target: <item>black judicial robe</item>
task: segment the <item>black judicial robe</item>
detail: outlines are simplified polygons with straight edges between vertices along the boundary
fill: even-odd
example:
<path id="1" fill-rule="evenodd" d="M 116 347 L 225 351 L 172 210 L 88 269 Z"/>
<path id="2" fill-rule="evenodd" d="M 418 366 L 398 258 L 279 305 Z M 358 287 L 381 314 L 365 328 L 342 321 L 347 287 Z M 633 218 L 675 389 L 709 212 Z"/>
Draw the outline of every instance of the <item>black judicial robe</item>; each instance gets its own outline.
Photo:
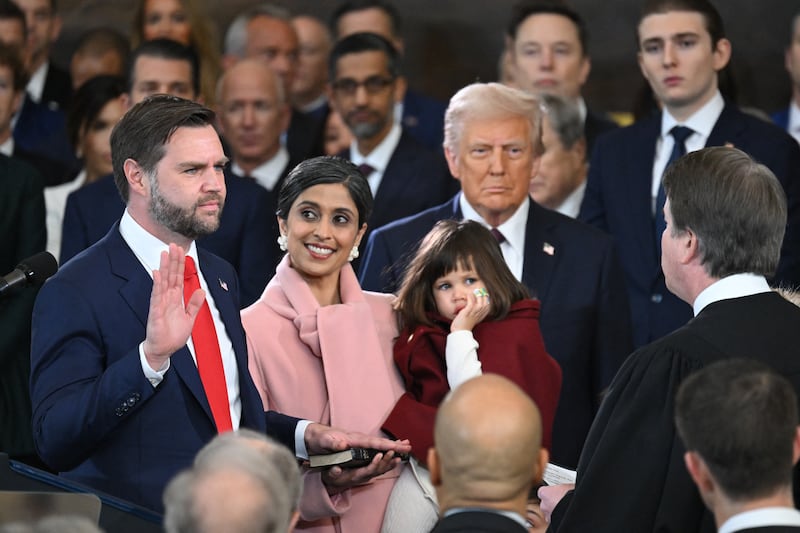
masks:
<path id="1" fill-rule="evenodd" d="M 713 517 L 705 508 L 697 490 L 685 469 L 683 458 L 684 450 L 673 423 L 674 398 L 681 381 L 692 373 L 715 361 L 730 358 L 755 358 L 768 365 L 787 378 L 800 394 L 800 309 L 773 292 L 744 297 L 724 300 L 710 304 L 685 326 L 655 342 L 636 351 L 627 359 L 612 382 L 589 433 L 578 465 L 576 490 L 566 495 L 555 509 L 549 532 L 637 533 L 644 532 L 675 533 L 716 532 Z M 799 485 L 796 469 L 794 483 L 796 492 Z"/>

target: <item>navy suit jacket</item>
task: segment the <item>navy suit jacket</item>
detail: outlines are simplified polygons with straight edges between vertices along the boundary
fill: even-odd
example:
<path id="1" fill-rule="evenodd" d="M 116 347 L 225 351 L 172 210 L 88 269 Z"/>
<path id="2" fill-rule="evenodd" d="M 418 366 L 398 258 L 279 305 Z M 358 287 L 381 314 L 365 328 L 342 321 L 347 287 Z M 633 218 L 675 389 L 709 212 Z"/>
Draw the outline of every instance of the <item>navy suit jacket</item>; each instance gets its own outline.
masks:
<path id="1" fill-rule="evenodd" d="M 233 265 L 240 279 L 241 301 L 245 308 L 260 297 L 268 281 L 274 274 L 275 267 L 280 260 L 279 251 L 272 244 L 276 239 L 274 210 L 269 210 L 274 204 L 269 192 L 252 180 L 239 177 L 226 170 L 226 201 L 218 230 L 212 234 L 197 240 L 198 246 L 218 255 Z M 62 228 L 61 265 L 102 238 L 113 224 L 121 218 L 125 207 L 112 176 L 108 175 L 71 193 L 67 200 Z"/>
<path id="2" fill-rule="evenodd" d="M 782 129 L 788 130 L 789 116 L 789 109 L 788 107 L 771 115 L 771 118 L 776 125 Z"/>
<path id="3" fill-rule="evenodd" d="M 459 182 L 451 177 L 442 153 L 429 150 L 420 144 L 404 129 L 397 146 L 394 151 L 384 172 L 383 177 L 374 200 L 373 212 L 368 221 L 368 232 L 399 219 L 413 215 L 444 202 L 452 196 L 459 188 Z M 349 149 L 338 154 L 345 158 L 349 158 Z M 367 242 L 368 238 L 367 232 L 361 242 Z"/>
<path id="4" fill-rule="evenodd" d="M 447 106 L 446 104 L 423 94 L 409 89 L 406 93 L 403 102 L 402 126 L 416 141 L 430 150 L 437 152 L 442 150 L 444 134 L 444 118 Z"/>
<path id="5" fill-rule="evenodd" d="M 634 341 L 637 347 L 659 338 L 686 323 L 692 316 L 692 308 L 667 290 L 661 269 L 653 223 L 651 192 L 654 152 L 661 125 L 661 115 L 657 114 L 627 127 L 609 132 L 598 139 L 592 155 L 586 190 L 579 218 L 609 233 L 615 238 L 626 277 L 634 326 Z M 743 113 L 734 106 L 726 104 L 708 139 L 707 146 L 721 146 L 728 143 L 748 153 L 773 171 L 783 186 L 788 198 L 789 219 L 776 280 L 793 285 L 800 283 L 800 163 L 800 146 L 787 134 L 772 124 Z"/>
<path id="6" fill-rule="evenodd" d="M 152 279 L 120 235 L 117 223 L 103 239 L 65 265 L 42 288 L 34 306 L 31 357 L 31 392 L 35 443 L 40 456 L 51 467 L 70 479 L 155 510 L 160 510 L 163 487 L 180 470 L 190 465 L 197 451 L 215 436 L 216 429 L 196 366 L 188 349 L 184 346 L 171 357 L 170 368 L 157 388 L 152 386 L 142 371 L 138 347 L 145 338 Z M 245 335 L 240 319 L 237 276 L 229 264 L 203 249 L 198 249 L 199 264 L 236 353 L 241 401 L 241 426 L 263 431 L 268 423 L 259 396 L 248 371 Z M 269 418 L 270 430 L 292 449 L 295 420 L 273 412 Z"/>
<path id="7" fill-rule="evenodd" d="M 623 276 L 612 241 L 608 236 L 568 217 L 542 207 L 531 200 L 526 230 L 522 281 L 541 303 L 540 326 L 547 350 L 561 365 L 563 376 L 562 389 L 554 425 L 551 460 L 574 469 L 587 432 L 600 402 L 600 396 L 632 348 L 629 312 Z M 360 283 L 365 290 L 395 292 L 401 280 L 403 269 L 419 242 L 439 219 L 463 219 L 457 194 L 451 201 L 376 230 L 369 239 L 360 272 Z"/>
<path id="8" fill-rule="evenodd" d="M 587 156 L 591 154 L 595 142 L 598 137 L 605 132 L 610 131 L 619 127 L 616 123 L 601 115 L 593 112 L 590 109 L 587 113 L 584 124 L 584 135 L 586 140 L 587 152 Z"/>

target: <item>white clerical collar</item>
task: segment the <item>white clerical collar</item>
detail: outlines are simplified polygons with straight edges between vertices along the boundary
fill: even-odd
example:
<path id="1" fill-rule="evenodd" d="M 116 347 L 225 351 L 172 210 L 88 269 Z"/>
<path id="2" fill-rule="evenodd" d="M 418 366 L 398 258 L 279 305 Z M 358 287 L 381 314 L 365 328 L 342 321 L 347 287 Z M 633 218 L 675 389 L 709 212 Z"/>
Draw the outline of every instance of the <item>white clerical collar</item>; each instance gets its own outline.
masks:
<path id="1" fill-rule="evenodd" d="M 402 132 L 400 125 L 395 121 L 386 137 L 366 156 L 360 154 L 357 148 L 357 142 L 354 138 L 349 149 L 351 162 L 358 166 L 365 163 L 368 164 L 381 174 L 383 174 L 399 142 Z"/>
<path id="2" fill-rule="evenodd" d="M 733 533 L 737 531 L 746 530 L 770 526 L 800 526 L 800 511 L 793 508 L 785 507 L 767 507 L 744 512 L 733 516 L 723 523 L 719 529 L 719 533 Z"/>
<path id="3" fill-rule="evenodd" d="M 527 196 L 522 203 L 508 220 L 496 227 L 505 238 L 505 242 L 524 257 L 525 233 L 530 207 L 530 200 Z M 488 228 L 492 228 L 470 204 L 462 192 L 459 199 L 460 206 L 464 219 L 473 220 L 480 223 Z"/>
<path id="4" fill-rule="evenodd" d="M 713 97 L 702 107 L 684 121 L 680 122 L 672 116 L 665 107 L 662 116 L 661 136 L 663 140 L 674 126 L 681 125 L 691 128 L 696 134 L 700 134 L 705 140 L 707 140 L 724 108 L 725 103 L 721 94 L 718 90 Z"/>
<path id="5" fill-rule="evenodd" d="M 720 279 L 704 289 L 696 298 L 693 305 L 695 317 L 707 306 L 717 301 L 748 296 L 768 292 L 771 290 L 764 276 L 751 273 L 741 273 L 728 276 Z"/>
<path id="6" fill-rule="evenodd" d="M 240 166 L 234 161 L 231 166 L 231 171 L 235 174 L 243 177 L 248 176 L 253 178 L 263 187 L 270 191 L 272 191 L 277 183 L 283 175 L 285 169 L 289 162 L 289 154 L 287 149 L 282 145 L 276 154 L 271 158 L 252 170 L 249 174 L 244 172 Z"/>
<path id="7" fill-rule="evenodd" d="M 49 66 L 49 61 L 45 61 L 31 76 L 26 87 L 26 91 L 32 100 L 37 103 L 41 102 L 46 77 Z"/>
<path id="8" fill-rule="evenodd" d="M 161 251 L 169 251 L 169 245 L 156 237 L 143 228 L 130 214 L 126 208 L 120 221 L 119 228 L 121 235 L 151 277 L 154 270 L 158 270 L 160 266 L 160 261 Z M 184 254 L 192 257 L 196 265 L 200 265 L 197 255 L 196 243 L 192 241 L 188 251 Z"/>

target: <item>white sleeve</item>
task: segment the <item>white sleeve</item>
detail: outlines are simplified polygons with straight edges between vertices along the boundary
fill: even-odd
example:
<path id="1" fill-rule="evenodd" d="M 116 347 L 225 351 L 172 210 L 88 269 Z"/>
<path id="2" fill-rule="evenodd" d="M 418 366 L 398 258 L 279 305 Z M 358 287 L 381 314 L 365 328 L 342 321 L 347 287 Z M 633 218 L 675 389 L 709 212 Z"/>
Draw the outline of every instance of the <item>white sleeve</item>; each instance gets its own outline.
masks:
<path id="1" fill-rule="evenodd" d="M 482 375 L 481 363 L 478 359 L 477 352 L 479 345 L 469 330 L 460 330 L 447 335 L 445 354 L 448 384 L 451 390 L 471 378 Z"/>

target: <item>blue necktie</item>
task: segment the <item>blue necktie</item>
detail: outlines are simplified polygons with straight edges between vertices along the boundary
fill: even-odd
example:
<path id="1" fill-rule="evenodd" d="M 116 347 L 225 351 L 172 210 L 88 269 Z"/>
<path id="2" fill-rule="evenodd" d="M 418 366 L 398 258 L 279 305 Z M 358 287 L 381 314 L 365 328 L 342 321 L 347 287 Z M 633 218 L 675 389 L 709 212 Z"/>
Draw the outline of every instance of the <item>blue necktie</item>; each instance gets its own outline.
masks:
<path id="1" fill-rule="evenodd" d="M 666 199 L 664 188 L 661 182 L 657 194 L 654 218 L 654 226 L 656 246 L 659 262 L 661 253 L 661 236 L 666 227 L 663 210 Z M 665 170 L 676 160 L 687 153 L 685 142 L 688 137 L 694 133 L 693 129 L 683 126 L 674 126 L 669 132 L 674 139 L 674 146 L 666 165 Z"/>

